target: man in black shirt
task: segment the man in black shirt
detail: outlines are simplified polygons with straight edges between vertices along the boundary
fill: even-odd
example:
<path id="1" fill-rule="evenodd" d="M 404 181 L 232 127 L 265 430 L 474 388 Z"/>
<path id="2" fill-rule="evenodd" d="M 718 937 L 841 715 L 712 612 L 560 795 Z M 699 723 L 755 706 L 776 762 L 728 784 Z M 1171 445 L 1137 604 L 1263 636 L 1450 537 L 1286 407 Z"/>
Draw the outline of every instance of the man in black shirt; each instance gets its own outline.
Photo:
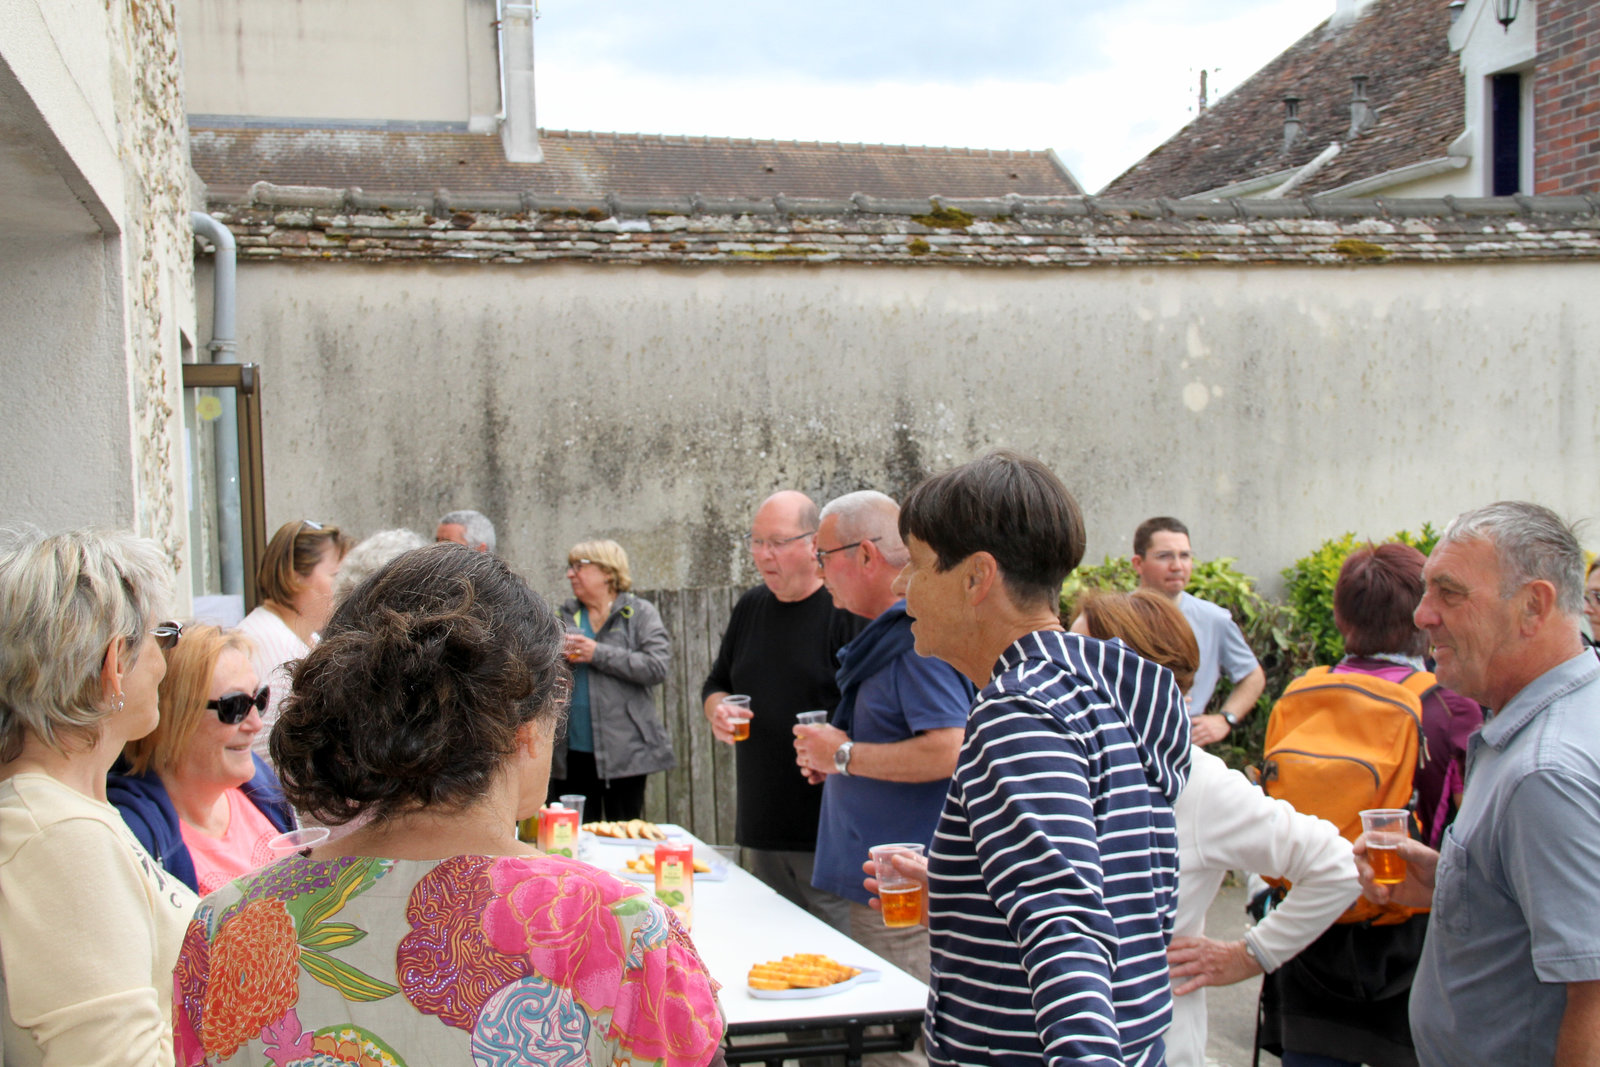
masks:
<path id="1" fill-rule="evenodd" d="M 748 542 L 763 583 L 744 594 L 733 610 L 716 659 L 702 690 L 705 714 L 718 741 L 734 743 L 723 698 L 732 692 L 749 695 L 752 716 L 749 738 L 736 744 L 737 801 L 736 842 L 747 850 L 752 872 L 779 893 L 842 930 L 848 926 L 848 901 L 810 885 L 822 789 L 807 782 L 794 763 L 793 730 L 798 712 L 834 709 L 839 699 L 837 651 L 858 633 L 866 620 L 834 607 L 816 565 L 814 539 L 818 524 L 818 506 L 804 493 L 783 490 L 770 496 L 756 512 Z"/>

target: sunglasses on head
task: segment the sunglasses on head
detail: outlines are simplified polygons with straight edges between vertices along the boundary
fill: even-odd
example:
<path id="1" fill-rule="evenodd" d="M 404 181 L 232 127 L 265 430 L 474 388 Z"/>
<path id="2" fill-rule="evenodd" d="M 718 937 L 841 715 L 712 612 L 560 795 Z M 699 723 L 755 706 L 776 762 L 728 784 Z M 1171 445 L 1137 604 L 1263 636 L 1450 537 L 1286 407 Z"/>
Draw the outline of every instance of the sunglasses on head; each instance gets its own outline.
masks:
<path id="1" fill-rule="evenodd" d="M 207 708 L 215 710 L 221 723 L 228 725 L 235 725 L 247 718 L 252 708 L 263 712 L 267 704 L 270 693 L 270 687 L 264 684 L 252 695 L 245 693 L 233 693 L 207 702 Z"/>
<path id="2" fill-rule="evenodd" d="M 157 640 L 158 648 L 164 652 L 169 651 L 175 647 L 181 636 L 183 628 L 179 622 L 167 621 L 154 627 L 149 632 Z"/>

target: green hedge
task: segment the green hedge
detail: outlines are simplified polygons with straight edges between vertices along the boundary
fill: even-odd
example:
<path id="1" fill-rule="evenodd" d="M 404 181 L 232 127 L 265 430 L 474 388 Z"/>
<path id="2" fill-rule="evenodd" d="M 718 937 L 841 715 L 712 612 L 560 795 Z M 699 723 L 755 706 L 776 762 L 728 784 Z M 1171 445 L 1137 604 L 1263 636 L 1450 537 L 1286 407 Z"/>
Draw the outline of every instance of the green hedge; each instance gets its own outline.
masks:
<path id="1" fill-rule="evenodd" d="M 1284 604 L 1262 597 L 1251 577 L 1236 569 L 1234 559 L 1222 558 L 1196 563 L 1187 592 L 1228 609 L 1264 668 L 1267 683 L 1253 713 L 1223 742 L 1210 748 L 1235 768 L 1259 764 L 1267 720 L 1272 705 L 1292 679 L 1317 664 L 1333 664 L 1343 655 L 1342 640 L 1333 621 L 1332 599 L 1335 580 L 1346 557 L 1365 541 L 1347 533 L 1325 542 L 1281 572 L 1287 584 Z M 1062 617 L 1070 622 L 1081 594 L 1094 588 L 1130 591 L 1138 586 L 1138 576 L 1129 559 L 1107 557 L 1098 565 L 1082 566 L 1066 579 L 1061 592 Z M 1402 531 L 1389 538 L 1414 545 L 1425 554 L 1430 552 L 1439 535 L 1426 523 L 1418 533 Z M 1218 707 L 1232 687 L 1225 677 L 1219 681 L 1211 706 Z"/>

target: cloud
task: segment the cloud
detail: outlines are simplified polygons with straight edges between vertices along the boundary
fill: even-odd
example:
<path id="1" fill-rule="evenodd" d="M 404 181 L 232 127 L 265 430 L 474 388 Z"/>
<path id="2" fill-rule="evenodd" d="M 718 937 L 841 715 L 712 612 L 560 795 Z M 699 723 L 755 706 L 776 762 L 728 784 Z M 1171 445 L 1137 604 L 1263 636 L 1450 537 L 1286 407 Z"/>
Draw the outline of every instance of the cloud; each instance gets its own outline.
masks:
<path id="1" fill-rule="evenodd" d="M 982 7 L 883 0 L 852 5 L 823 0 L 801 10 L 757 0 L 715 5 L 698 0 L 668 6 L 655 0 L 544 0 L 536 66 L 541 126 L 562 128 L 854 142 L 1025 149 L 1055 148 L 1086 189 L 1100 188 L 1192 118 L 1200 68 L 1208 68 L 1214 89 L 1235 86 L 1330 13 L 1300 0 L 1223 0 L 1207 5 L 1169 0 L 1057 0 L 1056 4 L 1002 0 Z"/>

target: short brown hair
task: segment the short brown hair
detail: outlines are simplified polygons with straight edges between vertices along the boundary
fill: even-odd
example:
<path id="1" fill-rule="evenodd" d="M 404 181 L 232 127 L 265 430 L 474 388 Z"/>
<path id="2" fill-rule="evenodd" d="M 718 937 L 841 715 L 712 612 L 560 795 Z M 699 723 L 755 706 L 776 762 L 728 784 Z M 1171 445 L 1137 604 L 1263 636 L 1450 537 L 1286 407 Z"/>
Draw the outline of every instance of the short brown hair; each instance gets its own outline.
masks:
<path id="1" fill-rule="evenodd" d="M 1191 626 L 1181 611 L 1166 597 L 1141 589 L 1130 593 L 1096 589 L 1084 595 L 1079 607 L 1090 635 L 1101 640 L 1120 639 L 1142 657 L 1171 670 L 1181 691 L 1187 694 L 1192 686 L 1200 659 L 1198 645 Z"/>
<path id="2" fill-rule="evenodd" d="M 303 519 L 282 525 L 271 539 L 258 566 L 257 577 L 258 593 L 261 599 L 288 606 L 331 545 L 337 558 L 342 559 L 350 547 L 350 542 L 337 526 Z"/>
<path id="3" fill-rule="evenodd" d="M 979 550 L 994 556 L 1007 589 L 1019 605 L 1056 604 L 1062 583 L 1083 558 L 1086 536 L 1080 507 L 1054 473 L 1038 461 L 1009 450 L 996 450 L 966 464 L 924 480 L 909 494 L 898 519 L 902 538 L 915 537 L 934 550 L 939 571 L 946 571 Z"/>
<path id="4" fill-rule="evenodd" d="M 1426 649 L 1427 635 L 1415 625 L 1413 614 L 1422 597 L 1424 585 L 1422 574 L 1426 558 L 1418 549 L 1397 541 L 1374 546 L 1370 543 L 1352 552 L 1342 565 L 1334 589 L 1334 618 L 1343 636 L 1347 655 L 1363 656 L 1381 653 L 1419 655 Z"/>
<path id="5" fill-rule="evenodd" d="M 401 554 L 363 583 L 335 609 L 319 643 L 295 668 L 291 692 L 281 706 L 269 745 L 287 800 L 325 823 L 340 826 L 360 816 L 380 820 L 415 810 L 461 808 L 480 798 L 517 743 L 518 728 L 539 719 L 557 726 L 566 706 L 571 679 L 563 658 L 563 628 L 552 609 L 496 556 L 445 541 Z"/>
<path id="6" fill-rule="evenodd" d="M 157 728 L 145 737 L 126 743 L 123 753 L 135 775 L 153 768 L 158 774 L 170 771 L 177 763 L 207 709 L 208 696 L 216 666 L 225 650 L 234 650 L 248 656 L 251 647 L 248 638 L 240 631 L 226 631 L 214 625 L 185 624 L 177 644 L 166 653 L 167 670 L 158 688 L 160 717 Z"/>
<path id="7" fill-rule="evenodd" d="M 1143 521 L 1136 529 L 1133 540 L 1132 555 L 1142 557 L 1147 553 L 1154 534 L 1158 532 L 1169 532 L 1181 534 L 1187 538 L 1190 536 L 1187 526 L 1176 518 L 1169 516 L 1156 516 Z"/>
<path id="8" fill-rule="evenodd" d="M 569 565 L 579 559 L 587 559 L 598 566 L 606 574 L 608 582 L 613 592 L 625 592 L 631 589 L 632 585 L 627 554 L 620 544 L 612 540 L 592 540 L 579 543 L 569 550 L 568 557 Z"/>

